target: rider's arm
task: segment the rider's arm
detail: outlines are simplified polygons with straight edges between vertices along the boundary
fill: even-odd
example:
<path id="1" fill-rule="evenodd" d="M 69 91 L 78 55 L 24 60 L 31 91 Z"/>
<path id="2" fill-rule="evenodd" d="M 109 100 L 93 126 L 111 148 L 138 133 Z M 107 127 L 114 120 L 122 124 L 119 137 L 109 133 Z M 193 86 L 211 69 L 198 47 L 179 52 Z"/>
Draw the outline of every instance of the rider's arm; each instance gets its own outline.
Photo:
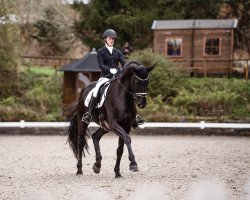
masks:
<path id="1" fill-rule="evenodd" d="M 110 72 L 110 68 L 105 65 L 104 62 L 103 56 L 104 56 L 101 50 L 98 50 L 97 53 L 97 60 L 100 68 L 104 73 L 109 74 Z"/>
<path id="2" fill-rule="evenodd" d="M 119 51 L 119 60 L 121 64 L 122 68 L 124 68 L 125 64 L 125 60 L 123 54 L 122 55 L 121 51 Z"/>

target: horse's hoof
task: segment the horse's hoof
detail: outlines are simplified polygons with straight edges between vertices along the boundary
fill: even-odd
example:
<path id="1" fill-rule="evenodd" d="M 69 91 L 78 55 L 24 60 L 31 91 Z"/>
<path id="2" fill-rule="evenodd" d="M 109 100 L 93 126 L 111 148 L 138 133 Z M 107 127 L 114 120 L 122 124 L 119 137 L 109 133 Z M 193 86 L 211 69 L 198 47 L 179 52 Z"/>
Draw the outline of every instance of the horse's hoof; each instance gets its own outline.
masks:
<path id="1" fill-rule="evenodd" d="M 130 165 L 130 171 L 134 172 L 138 172 L 138 166 L 136 165 Z"/>
<path id="2" fill-rule="evenodd" d="M 99 172 L 100 174 L 100 168 L 96 167 L 96 165 L 94 163 L 92 170 L 93 168 L 94 173 L 98 174 Z"/>
<path id="3" fill-rule="evenodd" d="M 119 178 L 118 179 L 123 177 L 120 175 L 122 174 L 116 174 L 115 178 Z"/>
<path id="4" fill-rule="evenodd" d="M 82 175 L 84 173 L 81 171 L 77 171 L 76 175 Z"/>

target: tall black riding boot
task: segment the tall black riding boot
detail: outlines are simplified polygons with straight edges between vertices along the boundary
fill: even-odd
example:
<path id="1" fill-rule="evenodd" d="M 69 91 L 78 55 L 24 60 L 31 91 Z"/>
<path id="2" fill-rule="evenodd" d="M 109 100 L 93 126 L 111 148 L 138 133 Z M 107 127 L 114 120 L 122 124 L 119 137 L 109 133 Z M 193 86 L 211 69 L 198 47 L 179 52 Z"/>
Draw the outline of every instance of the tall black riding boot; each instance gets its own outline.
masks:
<path id="1" fill-rule="evenodd" d="M 92 118 L 91 116 L 94 108 L 95 108 L 95 107 L 97 103 L 97 98 L 92 96 L 90 102 L 89 101 L 89 105 L 88 109 L 89 108 L 88 112 L 85 113 L 82 118 L 82 121 L 88 124 L 89 124 Z"/>

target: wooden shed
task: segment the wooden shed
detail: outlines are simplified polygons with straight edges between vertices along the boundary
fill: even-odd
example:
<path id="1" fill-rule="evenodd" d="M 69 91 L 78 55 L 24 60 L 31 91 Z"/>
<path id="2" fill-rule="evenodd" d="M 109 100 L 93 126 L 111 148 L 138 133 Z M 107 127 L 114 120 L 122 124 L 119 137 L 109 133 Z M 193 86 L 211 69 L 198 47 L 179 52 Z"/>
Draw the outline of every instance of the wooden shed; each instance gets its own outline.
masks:
<path id="1" fill-rule="evenodd" d="M 83 87 L 87 85 L 91 82 L 98 80 L 101 71 L 98 64 L 97 59 L 97 53 L 95 49 L 84 57 L 80 59 L 66 65 L 59 70 L 64 72 L 63 91 L 63 104 L 65 105 L 69 104 L 73 102 L 78 98 L 81 91 Z"/>
<path id="2" fill-rule="evenodd" d="M 199 74 L 230 74 L 232 69 L 232 63 L 234 48 L 234 29 L 237 28 L 238 21 L 237 19 L 221 20 L 208 20 L 193 19 L 189 20 L 154 20 L 151 28 L 154 32 L 154 51 L 164 55 L 169 59 L 179 63 L 180 65 L 188 68 L 192 73 Z"/>

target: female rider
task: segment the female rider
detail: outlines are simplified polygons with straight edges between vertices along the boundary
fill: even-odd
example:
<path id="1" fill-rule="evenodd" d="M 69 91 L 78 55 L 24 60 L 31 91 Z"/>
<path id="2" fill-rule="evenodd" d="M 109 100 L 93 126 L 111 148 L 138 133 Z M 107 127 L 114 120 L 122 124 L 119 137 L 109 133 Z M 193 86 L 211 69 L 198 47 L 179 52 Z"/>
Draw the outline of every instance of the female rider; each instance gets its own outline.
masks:
<path id="1" fill-rule="evenodd" d="M 111 29 L 107 29 L 103 34 L 103 37 L 105 44 L 103 47 L 97 50 L 97 59 L 99 66 L 101 70 L 101 74 L 99 79 L 94 89 L 93 94 L 89 103 L 88 110 L 82 117 L 82 121 L 89 124 L 91 120 L 91 115 L 93 110 L 96 106 L 97 102 L 97 97 L 100 86 L 107 82 L 115 75 L 120 71 L 118 66 L 120 62 L 122 69 L 125 65 L 125 62 L 124 57 L 120 50 L 113 47 L 114 43 L 117 38 L 117 35 L 115 31 Z M 141 124 L 145 121 L 137 115 L 137 120 L 131 125 L 135 128 L 139 125 L 137 124 Z"/>

